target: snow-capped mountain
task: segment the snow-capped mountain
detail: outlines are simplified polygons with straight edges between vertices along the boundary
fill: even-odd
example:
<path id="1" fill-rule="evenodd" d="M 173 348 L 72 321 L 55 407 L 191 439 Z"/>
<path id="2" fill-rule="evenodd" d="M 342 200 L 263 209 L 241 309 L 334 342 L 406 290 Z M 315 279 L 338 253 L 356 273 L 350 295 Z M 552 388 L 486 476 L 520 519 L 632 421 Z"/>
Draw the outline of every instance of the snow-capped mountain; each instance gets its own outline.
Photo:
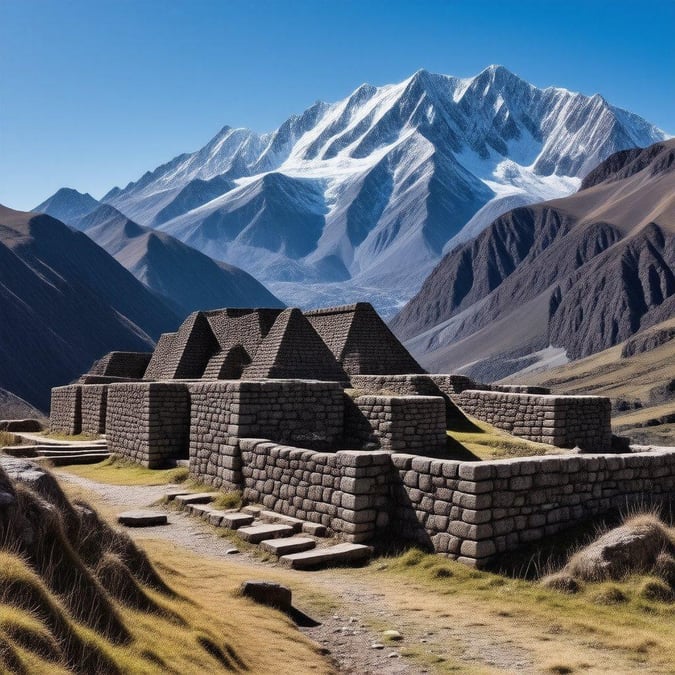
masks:
<path id="1" fill-rule="evenodd" d="M 364 84 L 346 99 L 333 104 L 318 102 L 299 116 L 293 116 L 272 133 L 260 135 L 246 129 L 225 128 L 200 151 L 179 156 L 122 189 L 115 188 L 102 199 L 138 223 L 166 231 L 210 256 L 239 265 L 262 280 L 288 304 L 306 306 L 368 298 L 387 315 L 412 296 L 443 253 L 478 232 L 497 216 L 515 206 L 563 196 L 577 189 L 583 176 L 612 153 L 629 147 L 644 146 L 666 138 L 666 134 L 637 116 L 608 104 L 599 94 L 591 97 L 557 88 L 537 89 L 501 66 L 491 66 L 474 77 L 466 79 L 420 71 L 399 84 L 377 87 Z"/>

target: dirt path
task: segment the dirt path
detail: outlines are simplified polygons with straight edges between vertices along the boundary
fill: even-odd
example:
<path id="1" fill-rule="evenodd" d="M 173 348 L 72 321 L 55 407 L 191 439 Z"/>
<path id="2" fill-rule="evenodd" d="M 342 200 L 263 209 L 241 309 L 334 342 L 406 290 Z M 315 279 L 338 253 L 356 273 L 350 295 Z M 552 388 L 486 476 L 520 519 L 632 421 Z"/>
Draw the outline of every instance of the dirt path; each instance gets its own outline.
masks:
<path id="1" fill-rule="evenodd" d="M 535 626 L 525 611 L 522 616 L 500 614 L 487 603 L 451 595 L 439 596 L 405 578 L 391 578 L 376 574 L 377 562 L 360 569 L 332 569 L 314 572 L 297 572 L 263 560 L 243 550 L 237 555 L 228 554 L 234 543 L 215 534 L 211 527 L 195 518 L 170 510 L 168 526 L 128 531 L 136 540 L 164 540 L 178 547 L 190 550 L 202 556 L 225 559 L 244 572 L 250 567 L 251 577 L 275 580 L 290 586 L 301 609 L 322 623 L 319 627 L 300 629 L 324 648 L 339 672 L 390 674 L 458 671 L 532 673 L 545 671 L 546 654 L 554 654 L 558 645 L 573 646 L 581 656 L 594 655 L 591 663 L 598 660 L 597 645 L 591 649 L 577 635 L 557 635 L 555 627 Z M 167 491 L 167 486 L 118 486 L 99 483 L 59 471 L 59 480 L 92 495 L 93 504 L 108 514 L 139 508 L 166 510 L 164 506 L 151 506 Z M 615 661 L 617 654 L 608 653 L 605 667 L 594 672 L 628 672 Z M 382 632 L 386 630 L 396 630 L 403 636 L 400 641 L 384 642 Z"/>

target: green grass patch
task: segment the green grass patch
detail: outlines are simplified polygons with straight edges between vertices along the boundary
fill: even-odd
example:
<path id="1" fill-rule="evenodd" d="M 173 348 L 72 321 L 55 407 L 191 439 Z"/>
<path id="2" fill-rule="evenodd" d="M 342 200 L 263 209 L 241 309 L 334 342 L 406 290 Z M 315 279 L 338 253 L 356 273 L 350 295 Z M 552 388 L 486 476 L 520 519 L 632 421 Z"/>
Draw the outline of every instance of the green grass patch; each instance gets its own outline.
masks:
<path id="1" fill-rule="evenodd" d="M 185 482 L 188 478 L 188 470 L 185 466 L 167 469 L 149 469 L 132 461 L 114 455 L 99 463 L 86 465 L 71 465 L 57 470 L 69 473 L 102 483 L 117 485 L 159 485 Z"/>
<path id="2" fill-rule="evenodd" d="M 460 445 L 477 457 L 484 460 L 517 457 L 525 457 L 543 455 L 552 450 L 550 445 L 534 442 L 514 436 L 485 422 L 470 418 L 475 428 L 474 430 L 468 431 L 449 430 L 447 434 L 452 441 Z"/>

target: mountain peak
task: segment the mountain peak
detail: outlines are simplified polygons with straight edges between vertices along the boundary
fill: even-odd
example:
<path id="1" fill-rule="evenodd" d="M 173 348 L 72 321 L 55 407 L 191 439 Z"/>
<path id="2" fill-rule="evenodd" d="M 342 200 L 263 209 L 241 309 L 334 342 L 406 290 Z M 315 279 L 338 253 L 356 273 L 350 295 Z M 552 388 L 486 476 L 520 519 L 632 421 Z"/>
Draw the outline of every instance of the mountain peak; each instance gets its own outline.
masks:
<path id="1" fill-rule="evenodd" d="M 99 206 L 99 202 L 88 193 L 82 193 L 72 188 L 65 187 L 60 189 L 50 197 L 33 209 L 34 212 L 46 213 L 68 224 L 74 224 L 75 221 L 93 211 Z"/>

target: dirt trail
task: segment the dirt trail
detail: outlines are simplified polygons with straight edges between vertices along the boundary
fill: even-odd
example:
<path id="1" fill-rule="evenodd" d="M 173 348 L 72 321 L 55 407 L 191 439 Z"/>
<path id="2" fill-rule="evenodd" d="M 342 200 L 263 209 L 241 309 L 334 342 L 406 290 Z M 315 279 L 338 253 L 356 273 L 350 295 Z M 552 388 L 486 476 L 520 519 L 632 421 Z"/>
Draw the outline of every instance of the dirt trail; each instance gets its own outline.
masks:
<path id="1" fill-rule="evenodd" d="M 228 539 L 217 536 L 205 523 L 179 512 L 170 511 L 168 526 L 128 531 L 140 542 L 151 539 L 167 541 L 203 556 L 226 559 L 239 567 L 250 567 L 252 577 L 278 580 L 290 586 L 301 599 L 301 609 L 323 623 L 319 627 L 300 629 L 324 648 L 339 672 L 389 674 L 460 671 L 529 673 L 542 672 L 542 648 L 555 650 L 558 640 L 569 648 L 571 642 L 577 642 L 580 653 L 588 648 L 573 635 L 556 635 L 542 627 L 527 625 L 528 617 L 506 616 L 491 609 L 489 604 L 451 596 L 430 596 L 429 591 L 404 578 L 386 579 L 372 573 L 372 568 L 350 569 L 331 569 L 314 572 L 297 572 L 260 559 L 243 550 L 237 555 L 226 554 L 234 546 Z M 108 513 L 139 508 L 166 510 L 161 506 L 151 506 L 167 491 L 167 486 L 122 486 L 103 484 L 59 471 L 59 480 L 97 496 L 93 505 Z M 403 640 L 383 644 L 382 630 L 400 631 Z M 606 666 L 614 672 L 625 672 L 616 664 Z"/>

